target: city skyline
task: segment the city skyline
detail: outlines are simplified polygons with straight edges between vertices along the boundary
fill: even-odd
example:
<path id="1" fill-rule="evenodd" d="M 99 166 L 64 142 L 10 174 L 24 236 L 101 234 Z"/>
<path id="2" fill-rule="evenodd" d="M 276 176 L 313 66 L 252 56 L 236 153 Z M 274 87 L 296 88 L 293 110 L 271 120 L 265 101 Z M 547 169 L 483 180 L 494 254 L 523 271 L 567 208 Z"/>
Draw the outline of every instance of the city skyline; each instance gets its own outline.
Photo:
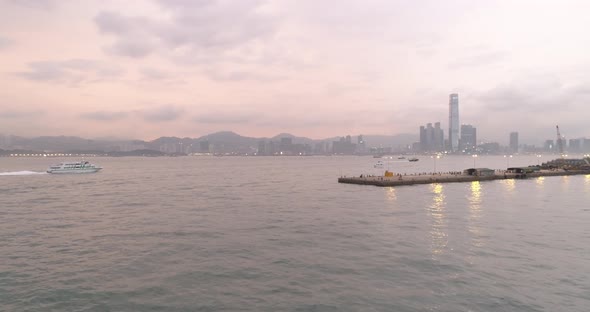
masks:
<path id="1" fill-rule="evenodd" d="M 449 94 L 449 121 L 448 125 L 449 129 L 448 134 L 448 142 L 449 140 L 448 146 L 450 151 L 453 152 L 457 151 L 459 148 L 460 128 L 459 109 L 459 98 L 457 93 Z"/>
<path id="2" fill-rule="evenodd" d="M 541 144 L 532 144 L 528 142 L 517 142 L 518 132 L 510 132 L 510 142 L 503 143 L 485 140 L 477 140 L 477 128 L 472 125 L 465 124 L 461 126 L 460 150 L 455 153 L 449 151 L 440 122 L 436 122 L 434 128 L 430 122 L 425 126 L 421 126 L 419 135 L 406 134 L 392 135 L 354 135 L 357 143 L 353 143 L 353 136 L 348 134 L 327 138 L 315 139 L 283 133 L 270 137 L 248 137 L 229 131 L 216 132 L 199 137 L 161 137 L 151 140 L 100 138 L 87 138 L 71 136 L 42 136 L 29 138 L 0 134 L 0 151 L 6 152 L 22 150 L 51 152 L 56 151 L 64 152 L 75 150 L 128 152 L 149 150 L 170 153 L 184 148 L 202 151 L 208 149 L 210 142 L 216 150 L 220 147 L 229 152 L 252 153 L 257 144 L 259 150 L 275 150 L 281 146 L 290 145 L 308 154 L 363 154 L 404 153 L 427 154 L 509 154 L 558 153 L 556 140 L 546 138 Z M 561 136 L 564 151 L 572 153 L 590 152 L 590 138 L 568 138 Z"/>
<path id="3" fill-rule="evenodd" d="M 24 136 L 57 135 L 151 139 L 161 136 L 195 137 L 224 130 L 260 137 L 287 132 L 318 139 L 343 134 L 385 134 L 414 133 L 418 125 L 440 120 L 446 133 L 449 128 L 441 116 L 446 115 L 449 92 L 461 95 L 461 119 L 477 127 L 479 137 L 504 144 L 510 131 L 518 131 L 520 142 L 539 142 L 554 137 L 554 125 L 559 123 L 568 139 L 590 136 L 585 116 L 586 102 L 590 99 L 588 43 L 582 40 L 590 23 L 584 16 L 590 4 L 582 1 L 525 1 L 453 2 L 340 1 L 336 4 L 311 1 L 229 1 L 139 1 L 123 4 L 118 1 L 71 1 L 30 0 L 26 1 L 0 1 L 0 86 L 0 133 Z"/>

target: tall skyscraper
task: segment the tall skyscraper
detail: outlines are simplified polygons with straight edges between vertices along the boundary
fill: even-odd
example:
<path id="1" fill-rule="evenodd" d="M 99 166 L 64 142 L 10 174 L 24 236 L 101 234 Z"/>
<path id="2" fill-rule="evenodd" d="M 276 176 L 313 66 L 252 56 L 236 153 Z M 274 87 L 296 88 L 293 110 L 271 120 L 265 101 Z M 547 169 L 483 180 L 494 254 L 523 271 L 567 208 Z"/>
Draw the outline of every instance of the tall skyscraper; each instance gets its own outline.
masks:
<path id="1" fill-rule="evenodd" d="M 459 107 L 458 94 L 454 93 L 449 95 L 449 147 L 451 152 L 457 151 L 459 146 L 460 131 L 459 124 Z"/>
<path id="2" fill-rule="evenodd" d="M 555 147 L 554 142 L 553 140 L 546 140 L 544 144 L 544 149 L 545 151 L 550 152 L 554 151 Z"/>
<path id="3" fill-rule="evenodd" d="M 420 142 L 419 140 L 420 151 L 423 152 L 427 151 L 426 138 L 427 137 L 426 130 L 425 126 L 420 126 Z"/>
<path id="4" fill-rule="evenodd" d="M 436 151 L 441 152 L 439 151 L 444 151 L 444 132 L 441 128 L 441 126 L 440 122 L 436 122 L 435 124 L 434 133 L 434 147 Z"/>
<path id="5" fill-rule="evenodd" d="M 511 152 L 516 153 L 518 152 L 519 141 L 518 138 L 518 132 L 511 132 L 510 134 L 510 138 L 509 145 Z"/>
<path id="6" fill-rule="evenodd" d="M 461 137 L 460 141 L 459 148 L 462 151 L 474 151 L 477 145 L 476 134 L 476 128 L 471 125 L 462 125 L 461 128 Z"/>
<path id="7" fill-rule="evenodd" d="M 428 123 L 426 126 L 426 142 L 427 150 L 430 151 L 433 149 L 434 141 L 434 128 L 432 127 L 432 123 Z"/>
<path id="8" fill-rule="evenodd" d="M 359 135 L 357 138 L 357 152 L 360 153 L 365 153 L 366 151 L 366 143 L 362 135 Z"/>
<path id="9" fill-rule="evenodd" d="M 440 127 L 440 122 L 436 122 L 434 128 L 430 122 L 425 126 L 420 126 L 420 140 L 419 144 L 421 152 L 439 152 L 443 151 L 444 145 L 444 131 Z"/>
<path id="10" fill-rule="evenodd" d="M 569 148 L 568 151 L 571 153 L 578 153 L 582 151 L 581 145 L 582 139 L 570 139 L 568 144 Z"/>

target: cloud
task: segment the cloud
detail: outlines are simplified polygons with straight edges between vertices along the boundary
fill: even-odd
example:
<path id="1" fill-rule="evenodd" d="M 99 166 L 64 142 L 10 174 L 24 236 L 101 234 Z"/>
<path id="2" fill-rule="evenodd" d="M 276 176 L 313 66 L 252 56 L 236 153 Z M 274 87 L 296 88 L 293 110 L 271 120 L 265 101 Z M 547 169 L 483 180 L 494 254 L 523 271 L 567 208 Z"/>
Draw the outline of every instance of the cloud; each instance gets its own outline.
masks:
<path id="1" fill-rule="evenodd" d="M 516 109 L 521 105 L 529 101 L 530 96 L 523 90 L 517 87 L 505 86 L 499 86 L 484 92 L 476 97 L 480 102 L 484 103 L 488 111 L 510 111 Z"/>
<path id="2" fill-rule="evenodd" d="M 161 4 L 162 6 L 167 7 L 178 10 L 195 9 L 201 9 L 208 6 L 214 5 L 218 0 L 158 0 L 157 2 Z"/>
<path id="3" fill-rule="evenodd" d="M 118 13 L 105 11 L 98 14 L 94 19 L 101 33 L 115 36 L 115 43 L 106 50 L 118 55 L 136 58 L 143 58 L 158 50 L 163 50 L 168 55 L 181 54 L 215 54 L 225 50 L 237 48 L 246 43 L 271 35 L 276 30 L 276 21 L 269 15 L 261 13 L 258 9 L 264 3 L 260 1 L 250 0 L 234 1 L 160 1 L 161 8 L 170 13 L 170 19 L 153 19 L 142 17 L 134 17 L 124 16 Z"/>
<path id="4" fill-rule="evenodd" d="M 342 124 L 351 124 L 355 122 L 351 116 L 345 113 L 334 113 L 331 119 L 327 119 L 320 116 L 314 116 L 310 115 L 302 116 L 296 116 L 294 115 L 289 118 L 285 118 L 285 114 L 278 112 L 272 112 L 264 113 L 260 112 L 230 111 L 213 112 L 200 114 L 193 117 L 192 121 L 199 124 L 216 125 L 248 126 L 253 125 L 260 127 L 265 127 L 285 129 L 285 128 L 294 129 L 317 128 L 335 126 L 342 126 Z M 363 115 L 363 117 L 370 117 L 366 114 L 355 112 L 355 116 Z"/>
<path id="5" fill-rule="evenodd" d="M 150 80 L 166 80 L 171 78 L 171 74 L 167 72 L 162 70 L 149 67 L 145 67 L 145 68 L 140 69 L 140 74 L 142 75 L 143 79 Z"/>
<path id="6" fill-rule="evenodd" d="M 45 115 L 45 111 L 38 110 L 32 111 L 10 110 L 2 110 L 4 111 L 0 111 L 0 118 L 7 119 L 20 119 L 31 118 Z"/>
<path id="7" fill-rule="evenodd" d="M 110 47 L 106 49 L 106 51 L 116 55 L 122 55 L 134 58 L 142 58 L 147 56 L 152 53 L 155 48 L 153 44 L 148 40 L 143 40 L 139 37 L 133 38 L 123 41 L 118 41 Z"/>
<path id="8" fill-rule="evenodd" d="M 454 61 L 449 64 L 449 68 L 459 68 L 474 67 L 485 66 L 503 61 L 508 57 L 508 53 L 504 51 L 489 51 L 465 56 Z"/>
<path id="9" fill-rule="evenodd" d="M 83 82 L 94 82 L 113 79 L 121 76 L 125 73 L 121 68 L 95 60 L 79 59 L 72 59 L 63 61 L 47 61 L 33 62 L 28 64 L 30 69 L 29 71 L 15 73 L 19 76 L 26 79 L 36 81 L 62 83 L 75 84 Z"/>
<path id="10" fill-rule="evenodd" d="M 9 0 L 10 3 L 21 6 L 35 9 L 46 10 L 52 9 L 57 5 L 57 1 L 55 0 Z"/>
<path id="11" fill-rule="evenodd" d="M 477 92 L 472 95 L 476 101 L 481 102 L 487 112 L 527 112 L 530 114 L 539 114 L 543 112 L 550 111 L 571 109 L 581 104 L 580 99 L 590 96 L 589 89 L 590 85 L 565 86 L 560 80 L 550 77 L 537 77 L 536 80 L 526 79 L 521 82 L 515 81 L 509 84 L 503 84 L 482 92 Z"/>
<path id="12" fill-rule="evenodd" d="M 148 67 L 143 67 L 138 70 L 139 76 L 140 77 L 139 81 L 141 84 L 145 84 L 144 87 L 150 88 L 157 84 L 160 87 L 164 85 L 171 86 L 175 88 L 179 88 L 183 85 L 187 84 L 187 80 L 194 75 L 194 73 L 182 71 L 170 70 L 158 68 Z"/>
<path id="13" fill-rule="evenodd" d="M 236 113 L 219 112 L 215 113 L 211 113 L 203 114 L 197 116 L 193 118 L 193 121 L 197 123 L 210 124 L 246 124 L 250 123 L 254 121 L 257 116 L 259 118 L 263 116 L 247 113 Z"/>
<path id="14" fill-rule="evenodd" d="M 276 81 L 283 80 L 287 77 L 276 75 L 271 75 L 263 74 L 252 71 L 227 71 L 227 72 L 219 70 L 206 70 L 205 73 L 209 78 L 215 81 L 222 82 L 229 82 L 248 81 L 267 82 L 271 82 Z"/>
<path id="15" fill-rule="evenodd" d="M 81 114 L 80 117 L 86 119 L 98 121 L 111 121 L 120 120 L 125 118 L 128 116 L 128 112 L 117 112 L 99 111 L 95 111 L 97 112 L 93 112 L 85 113 Z"/>
<path id="16" fill-rule="evenodd" d="M 587 118 L 584 113 L 587 109 L 587 104 L 590 99 L 590 84 L 582 85 L 568 85 L 549 75 L 546 77 L 539 76 L 534 80 L 529 78 L 507 84 L 503 84 L 483 91 L 473 92 L 461 102 L 469 103 L 469 107 L 480 107 L 480 109 L 463 108 L 463 120 L 470 120 L 469 122 L 488 130 L 487 134 L 483 131 L 485 137 L 503 138 L 508 136 L 509 131 L 520 131 L 523 138 L 537 138 L 541 135 L 551 134 L 556 123 L 569 130 L 569 134 L 574 136 L 583 135 L 586 130 L 578 126 L 587 122 Z"/>
<path id="17" fill-rule="evenodd" d="M 154 109 L 139 111 L 140 116 L 146 121 L 153 122 L 158 122 L 173 121 L 181 118 L 184 111 L 183 109 L 176 107 L 172 105 L 166 105 Z"/>
<path id="18" fill-rule="evenodd" d="M 14 41 L 13 41 L 9 39 L 4 37 L 0 37 L 0 50 L 6 49 L 14 44 Z"/>

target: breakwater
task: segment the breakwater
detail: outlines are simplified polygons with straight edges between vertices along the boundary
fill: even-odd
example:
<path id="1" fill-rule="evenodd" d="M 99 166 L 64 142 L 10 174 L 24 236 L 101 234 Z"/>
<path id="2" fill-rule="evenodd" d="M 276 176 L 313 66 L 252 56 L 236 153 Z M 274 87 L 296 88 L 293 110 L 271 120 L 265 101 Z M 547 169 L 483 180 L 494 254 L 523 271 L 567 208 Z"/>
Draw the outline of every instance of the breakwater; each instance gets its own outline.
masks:
<path id="1" fill-rule="evenodd" d="M 338 182 L 348 184 L 371 185 L 385 187 L 421 184 L 442 183 L 472 182 L 475 181 L 486 181 L 506 179 L 522 179 L 538 177 L 551 176 L 586 175 L 590 174 L 590 170 L 568 170 L 558 169 L 556 170 L 543 170 L 530 173 L 516 173 L 504 171 L 496 171 L 492 174 L 482 175 L 472 175 L 456 173 L 450 173 L 411 175 L 402 175 L 374 176 L 344 177 L 338 178 Z"/>

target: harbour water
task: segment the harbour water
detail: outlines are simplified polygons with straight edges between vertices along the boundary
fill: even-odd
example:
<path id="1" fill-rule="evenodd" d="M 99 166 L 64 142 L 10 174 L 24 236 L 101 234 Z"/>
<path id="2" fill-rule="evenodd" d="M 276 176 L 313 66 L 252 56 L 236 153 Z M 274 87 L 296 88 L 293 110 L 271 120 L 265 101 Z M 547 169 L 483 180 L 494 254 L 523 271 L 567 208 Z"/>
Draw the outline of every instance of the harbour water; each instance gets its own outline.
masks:
<path id="1" fill-rule="evenodd" d="M 37 174 L 61 159 L 25 158 L 0 158 L 0 311 L 589 311 L 590 293 L 590 175 L 382 188 L 340 184 L 335 180 L 342 175 L 377 174 L 387 170 L 397 173 L 457 171 L 473 166 L 503 169 L 509 166 L 536 164 L 550 159 L 520 156 L 508 159 L 500 156 L 425 158 L 413 163 L 395 159 L 382 159 L 385 168 L 374 169 L 375 159 L 368 157 L 186 157 L 164 158 L 97 158 L 90 160 L 105 168 L 97 174 L 77 175 Z"/>

